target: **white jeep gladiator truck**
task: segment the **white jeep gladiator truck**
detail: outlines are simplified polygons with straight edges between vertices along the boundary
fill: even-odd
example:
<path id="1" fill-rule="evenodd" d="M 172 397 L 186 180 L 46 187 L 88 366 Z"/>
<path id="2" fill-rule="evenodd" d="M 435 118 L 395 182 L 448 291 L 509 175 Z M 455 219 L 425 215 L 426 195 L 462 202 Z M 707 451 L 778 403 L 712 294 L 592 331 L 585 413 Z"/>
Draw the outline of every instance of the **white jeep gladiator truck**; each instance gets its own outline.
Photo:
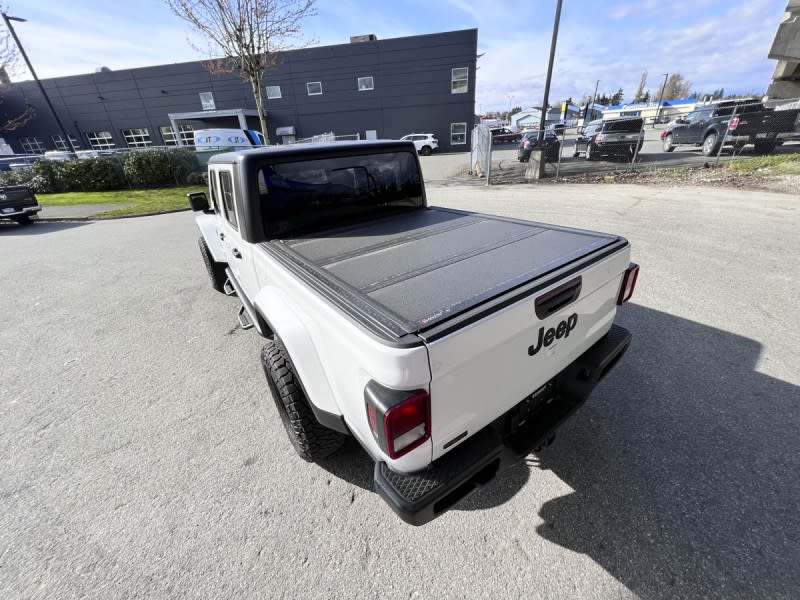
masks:
<path id="1" fill-rule="evenodd" d="M 501 468 L 550 443 L 557 427 L 581 405 L 627 349 L 632 335 L 613 323 L 617 307 L 631 297 L 639 268 L 630 262 L 630 244 L 618 236 L 464 211 L 428 206 L 414 144 L 400 141 L 364 141 L 268 147 L 220 154 L 209 159 L 209 197 L 203 192 L 188 195 L 201 233 L 200 248 L 213 288 L 240 299 L 239 322 L 268 339 L 260 357 L 271 393 L 293 446 L 304 460 L 315 461 L 333 454 L 351 434 L 375 461 L 374 487 L 397 514 L 411 524 L 422 524 L 437 517 L 478 486 L 488 483 Z"/>

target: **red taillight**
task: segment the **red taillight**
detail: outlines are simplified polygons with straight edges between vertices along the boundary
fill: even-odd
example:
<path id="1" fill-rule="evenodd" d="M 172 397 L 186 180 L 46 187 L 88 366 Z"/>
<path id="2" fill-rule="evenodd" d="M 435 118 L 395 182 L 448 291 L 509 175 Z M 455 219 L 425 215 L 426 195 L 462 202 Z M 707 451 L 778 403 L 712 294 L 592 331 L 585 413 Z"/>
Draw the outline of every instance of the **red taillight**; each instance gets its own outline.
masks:
<path id="1" fill-rule="evenodd" d="M 616 304 L 621 305 L 628 301 L 633 295 L 639 272 L 639 266 L 632 262 L 625 272 L 621 287 Z"/>
<path id="2" fill-rule="evenodd" d="M 378 438 L 378 420 L 377 411 L 376 407 L 368 404 L 367 409 L 368 419 L 371 431 L 374 437 Z"/>
<path id="3" fill-rule="evenodd" d="M 389 409 L 384 416 L 384 421 L 387 444 L 387 454 L 393 459 L 398 458 L 422 444 L 430 437 L 430 398 L 427 392 L 420 391 L 401 403 Z"/>
<path id="4" fill-rule="evenodd" d="M 733 130 L 737 129 L 739 122 L 739 117 L 735 117 L 730 120 L 729 125 L 729 130 L 733 131 Z"/>
<path id="5" fill-rule="evenodd" d="M 524 149 L 528 149 L 531 148 L 531 143 L 529 139 L 526 139 L 523 144 Z"/>
<path id="6" fill-rule="evenodd" d="M 365 389 L 365 398 L 367 418 L 371 432 L 378 446 L 392 459 L 398 458 L 418 447 L 428 440 L 431 435 L 430 395 L 424 390 L 399 391 L 386 388 L 370 380 Z"/>
<path id="7" fill-rule="evenodd" d="M 596 134 L 594 142 L 597 144 L 601 143 L 603 138 L 603 134 L 601 133 L 597 133 L 599 134 Z"/>

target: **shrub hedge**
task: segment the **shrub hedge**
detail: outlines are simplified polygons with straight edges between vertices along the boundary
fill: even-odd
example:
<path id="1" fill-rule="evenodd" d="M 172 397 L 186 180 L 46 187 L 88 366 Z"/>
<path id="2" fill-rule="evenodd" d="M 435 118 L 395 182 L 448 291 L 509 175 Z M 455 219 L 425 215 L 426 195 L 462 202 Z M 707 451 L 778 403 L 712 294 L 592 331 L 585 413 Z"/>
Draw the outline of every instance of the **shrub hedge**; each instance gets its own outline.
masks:
<path id="1" fill-rule="evenodd" d="M 186 184 L 190 178 L 195 178 L 199 165 L 193 152 L 179 148 L 134 151 L 122 156 L 100 157 L 67 161 L 37 160 L 30 169 L 15 171 L 0 172 L 0 185 L 29 185 L 38 193 L 56 193 L 74 191 L 106 191 L 125 187 L 138 188 Z"/>

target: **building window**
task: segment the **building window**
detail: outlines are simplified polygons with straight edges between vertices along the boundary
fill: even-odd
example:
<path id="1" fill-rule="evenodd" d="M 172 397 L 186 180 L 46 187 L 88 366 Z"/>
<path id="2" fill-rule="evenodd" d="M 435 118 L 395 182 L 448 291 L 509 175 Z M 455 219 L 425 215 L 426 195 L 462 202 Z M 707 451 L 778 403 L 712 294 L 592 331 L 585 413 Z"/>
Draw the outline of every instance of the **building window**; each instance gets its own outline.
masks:
<path id="1" fill-rule="evenodd" d="M 358 91 L 369 91 L 374 89 L 374 81 L 372 75 L 367 77 L 358 77 Z"/>
<path id="2" fill-rule="evenodd" d="M 278 99 L 282 98 L 281 90 L 280 86 L 266 86 L 266 91 L 267 99 Z"/>
<path id="3" fill-rule="evenodd" d="M 466 144 L 466 133 L 467 123 L 451 123 L 451 145 L 459 145 Z"/>
<path id="4" fill-rule="evenodd" d="M 305 85 L 307 85 L 307 89 L 308 95 L 322 95 L 322 87 L 321 82 L 309 82 Z"/>
<path id="5" fill-rule="evenodd" d="M 37 154 L 45 152 L 45 147 L 42 141 L 35 137 L 21 137 L 20 141 L 24 152 L 30 154 Z"/>
<path id="6" fill-rule="evenodd" d="M 167 146 L 178 146 L 179 142 L 173 129 L 171 126 L 163 126 L 159 128 L 162 139 Z M 179 125 L 178 128 L 181 141 L 183 145 L 194 145 L 194 136 L 193 127 L 190 125 Z"/>
<path id="7" fill-rule="evenodd" d="M 128 146 L 132 148 L 138 148 L 150 146 L 152 143 L 148 128 L 134 128 L 132 129 L 123 129 L 121 132 Z"/>
<path id="8" fill-rule="evenodd" d="M 91 149 L 98 150 L 111 149 L 115 147 L 115 144 L 111 133 L 107 131 L 94 131 L 85 133 Z"/>
<path id="9" fill-rule="evenodd" d="M 215 110 L 215 103 L 212 92 L 201 92 L 199 94 L 202 107 L 203 110 Z"/>
<path id="10" fill-rule="evenodd" d="M 451 74 L 451 92 L 452 94 L 468 92 L 468 80 L 469 68 L 453 68 Z"/>
<path id="11" fill-rule="evenodd" d="M 621 117 L 637 117 L 641 116 L 641 111 L 636 110 L 638 111 L 622 111 L 620 114 Z"/>
<path id="12" fill-rule="evenodd" d="M 69 139 L 72 145 L 70 148 L 70 145 L 62 135 L 52 135 L 52 139 L 57 150 L 66 151 L 70 151 L 74 148 L 75 149 L 81 149 L 77 139 L 71 135 L 69 135 Z"/>

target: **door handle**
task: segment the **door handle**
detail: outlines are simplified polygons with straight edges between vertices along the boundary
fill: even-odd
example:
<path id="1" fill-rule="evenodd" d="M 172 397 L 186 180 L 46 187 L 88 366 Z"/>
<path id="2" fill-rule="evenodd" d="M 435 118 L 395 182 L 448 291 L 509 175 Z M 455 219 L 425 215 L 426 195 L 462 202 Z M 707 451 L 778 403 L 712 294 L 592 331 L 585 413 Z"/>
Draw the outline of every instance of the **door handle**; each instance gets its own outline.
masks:
<path id="1" fill-rule="evenodd" d="M 225 239 L 225 234 L 223 233 L 219 233 L 219 239 L 222 241 L 226 240 Z"/>
<path id="2" fill-rule="evenodd" d="M 241 259 L 242 257 L 240 252 L 237 248 L 233 248 L 231 251 L 234 257 L 238 259 Z"/>

